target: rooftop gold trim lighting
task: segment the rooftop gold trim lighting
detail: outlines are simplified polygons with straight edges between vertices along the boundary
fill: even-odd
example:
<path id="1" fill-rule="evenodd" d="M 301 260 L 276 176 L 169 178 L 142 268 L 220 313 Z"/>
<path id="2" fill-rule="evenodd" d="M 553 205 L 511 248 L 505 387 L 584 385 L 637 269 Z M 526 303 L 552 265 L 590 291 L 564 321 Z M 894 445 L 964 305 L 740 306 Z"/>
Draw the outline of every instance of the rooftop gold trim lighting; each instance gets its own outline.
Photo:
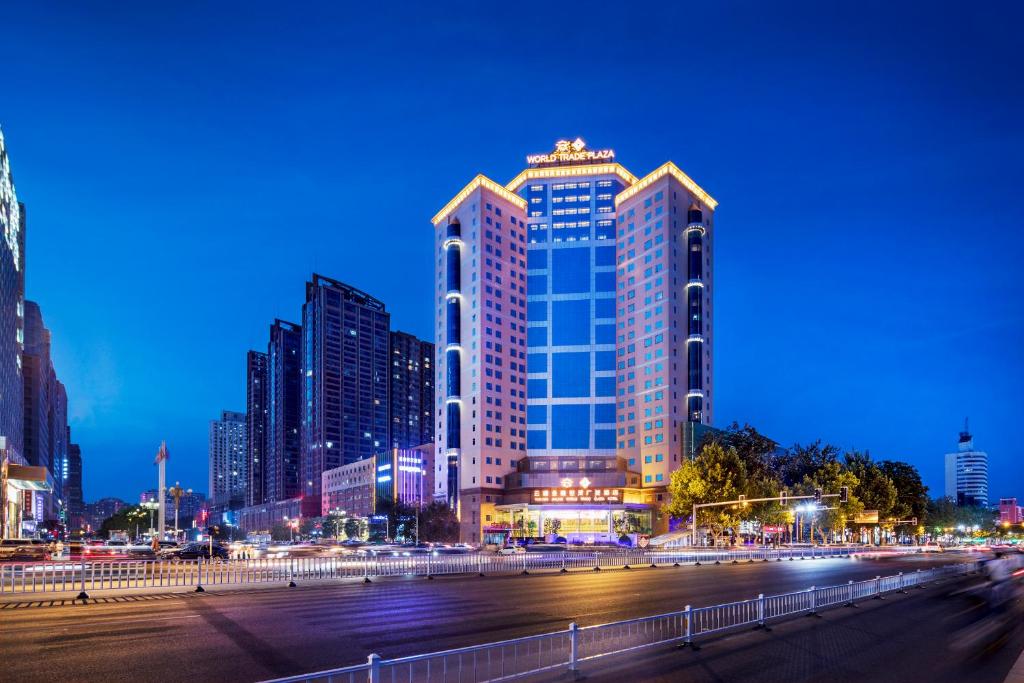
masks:
<path id="1" fill-rule="evenodd" d="M 715 209 L 718 203 L 670 160 L 617 195 L 615 199 L 616 207 L 645 189 L 660 179 L 667 175 L 671 176 L 683 185 L 688 191 L 699 199 L 711 209 Z"/>
<path id="2" fill-rule="evenodd" d="M 533 179 L 552 178 L 564 178 L 581 176 L 616 175 L 628 185 L 636 183 L 638 179 L 620 164 L 616 163 L 570 166 L 530 168 L 524 170 L 505 186 L 509 191 L 516 191 L 526 182 Z"/>
<path id="3" fill-rule="evenodd" d="M 432 218 L 432 223 L 436 226 L 452 212 L 478 188 L 487 189 L 522 210 L 526 209 L 526 201 L 501 185 L 491 180 L 482 174 L 479 174 L 468 184 Z"/>

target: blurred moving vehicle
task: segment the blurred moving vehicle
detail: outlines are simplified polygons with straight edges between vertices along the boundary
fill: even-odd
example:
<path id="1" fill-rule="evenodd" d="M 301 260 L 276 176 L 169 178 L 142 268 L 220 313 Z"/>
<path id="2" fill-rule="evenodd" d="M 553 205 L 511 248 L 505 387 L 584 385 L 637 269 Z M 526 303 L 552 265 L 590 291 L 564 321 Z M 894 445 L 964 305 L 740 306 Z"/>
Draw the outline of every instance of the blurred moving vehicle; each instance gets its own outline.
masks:
<path id="1" fill-rule="evenodd" d="M 521 546 L 505 546 L 500 548 L 495 552 L 499 555 L 513 555 L 525 553 L 527 551 Z"/>
<path id="2" fill-rule="evenodd" d="M 922 545 L 920 550 L 922 553 L 937 552 L 943 552 L 942 546 L 938 543 L 934 541 L 930 541 Z"/>
<path id="3" fill-rule="evenodd" d="M 52 558 L 49 543 L 38 539 L 2 539 L 0 543 L 0 561 L 23 562 L 47 561 Z"/>
<path id="4" fill-rule="evenodd" d="M 561 543 L 534 543 L 525 547 L 525 552 L 540 553 L 544 553 L 563 552 L 567 551 L 567 544 Z"/>
<path id="5" fill-rule="evenodd" d="M 184 560 L 211 559 L 211 548 L 209 543 L 192 542 L 179 547 L 163 550 L 157 555 L 157 559 L 165 560 L 173 562 L 179 562 Z M 230 555 L 228 549 L 221 545 L 217 544 L 213 544 L 212 549 L 212 560 L 218 560 L 227 561 Z"/>

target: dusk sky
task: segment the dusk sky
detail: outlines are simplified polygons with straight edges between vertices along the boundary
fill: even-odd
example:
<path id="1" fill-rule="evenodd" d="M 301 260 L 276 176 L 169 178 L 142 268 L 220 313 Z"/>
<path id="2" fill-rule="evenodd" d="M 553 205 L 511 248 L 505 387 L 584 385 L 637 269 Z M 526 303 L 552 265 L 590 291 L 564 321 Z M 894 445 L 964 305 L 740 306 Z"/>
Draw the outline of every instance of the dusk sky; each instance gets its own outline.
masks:
<path id="1" fill-rule="evenodd" d="M 640 12 L 627 3 L 455 5 L 373 3 L 24 3 L 5 7 L 0 114 L 20 199 L 27 204 L 27 297 L 39 303 L 54 340 L 54 364 L 68 391 L 73 440 L 83 448 L 85 500 L 115 495 L 130 500 L 157 484 L 153 456 L 164 438 L 171 452 L 168 479 L 206 492 L 208 423 L 223 409 L 245 410 L 245 351 L 264 348 L 273 318 L 299 321 L 305 281 L 315 271 L 345 281 L 387 302 L 393 328 L 432 337 L 432 215 L 478 172 L 505 183 L 525 166 L 525 154 L 548 151 L 556 139 L 581 136 L 593 147 L 614 147 L 618 161 L 639 177 L 671 159 L 720 202 L 715 215 L 715 425 L 748 422 L 785 445 L 819 439 L 917 465 L 934 495 L 942 495 L 943 454 L 954 449 L 966 415 L 978 447 L 990 455 L 991 497 L 1024 495 L 1020 433 L 1024 372 L 1024 68 L 1019 31 L 1024 14 L 1019 3 L 932 4 L 852 3 L 844 10 L 820 4 L 713 3 L 714 7 L 670 3 Z"/>

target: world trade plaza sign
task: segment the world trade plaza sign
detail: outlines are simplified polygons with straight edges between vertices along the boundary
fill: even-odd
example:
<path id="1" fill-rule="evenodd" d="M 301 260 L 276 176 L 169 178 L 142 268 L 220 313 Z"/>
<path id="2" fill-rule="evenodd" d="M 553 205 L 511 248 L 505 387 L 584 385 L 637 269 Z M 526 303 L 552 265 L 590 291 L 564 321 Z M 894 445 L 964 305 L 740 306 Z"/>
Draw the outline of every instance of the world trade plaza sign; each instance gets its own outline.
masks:
<path id="1" fill-rule="evenodd" d="M 528 164 L 535 167 L 558 165 L 576 163 L 599 163 L 610 162 L 614 160 L 614 150 L 608 149 L 591 150 L 586 147 L 586 143 L 579 137 L 574 140 L 560 140 L 556 142 L 554 150 L 548 153 L 528 155 L 526 159 Z"/>

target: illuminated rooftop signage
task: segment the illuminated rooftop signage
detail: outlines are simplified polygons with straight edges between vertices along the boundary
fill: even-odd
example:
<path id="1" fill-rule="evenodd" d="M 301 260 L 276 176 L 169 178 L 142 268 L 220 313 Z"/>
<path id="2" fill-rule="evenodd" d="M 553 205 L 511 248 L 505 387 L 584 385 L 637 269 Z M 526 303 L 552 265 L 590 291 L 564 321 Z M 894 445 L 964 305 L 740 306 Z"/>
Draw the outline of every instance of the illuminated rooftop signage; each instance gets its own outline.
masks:
<path id="1" fill-rule="evenodd" d="M 534 167 L 578 163 L 610 162 L 614 159 L 614 150 L 609 149 L 595 150 L 587 149 L 586 144 L 580 137 L 573 140 L 560 140 L 556 142 L 554 150 L 550 153 L 529 155 L 526 157 L 527 163 Z"/>

